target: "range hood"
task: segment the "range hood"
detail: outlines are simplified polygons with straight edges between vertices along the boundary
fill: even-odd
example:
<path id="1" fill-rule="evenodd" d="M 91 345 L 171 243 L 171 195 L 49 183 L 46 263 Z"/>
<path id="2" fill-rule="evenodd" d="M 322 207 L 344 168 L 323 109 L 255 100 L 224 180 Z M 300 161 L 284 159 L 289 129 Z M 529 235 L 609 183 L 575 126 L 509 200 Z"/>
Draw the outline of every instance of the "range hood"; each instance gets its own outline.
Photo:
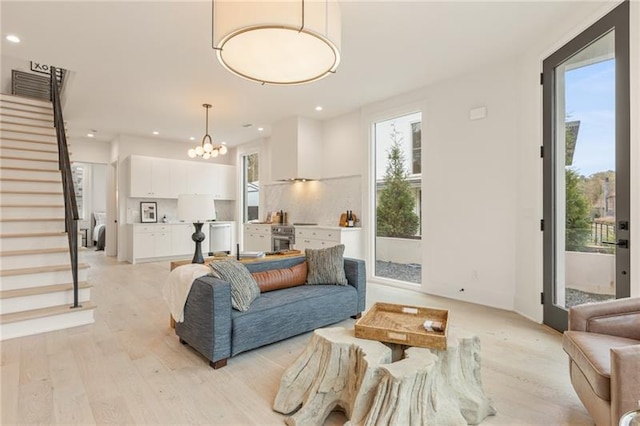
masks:
<path id="1" fill-rule="evenodd" d="M 316 120 L 296 116 L 279 121 L 273 125 L 270 139 L 271 153 L 271 173 L 272 181 L 287 181 L 294 182 L 320 179 L 322 170 L 322 124 Z"/>

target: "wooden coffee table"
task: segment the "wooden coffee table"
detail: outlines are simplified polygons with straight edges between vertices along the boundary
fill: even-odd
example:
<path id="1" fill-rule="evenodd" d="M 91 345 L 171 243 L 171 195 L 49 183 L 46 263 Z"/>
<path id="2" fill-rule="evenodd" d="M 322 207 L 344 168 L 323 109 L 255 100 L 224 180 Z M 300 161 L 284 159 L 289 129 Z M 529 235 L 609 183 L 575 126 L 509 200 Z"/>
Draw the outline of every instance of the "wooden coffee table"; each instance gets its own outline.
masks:
<path id="1" fill-rule="evenodd" d="M 342 409 L 351 424 L 446 425 L 478 424 L 488 416 L 497 413 L 491 401 L 485 394 L 482 386 L 480 370 L 480 341 L 478 337 L 457 331 L 451 333 L 445 350 L 403 346 L 356 338 L 353 330 L 342 328 L 316 329 L 310 342 L 304 351 L 284 373 L 273 407 L 275 411 L 290 415 L 284 419 L 288 425 L 322 425 L 331 411 L 338 407 Z"/>

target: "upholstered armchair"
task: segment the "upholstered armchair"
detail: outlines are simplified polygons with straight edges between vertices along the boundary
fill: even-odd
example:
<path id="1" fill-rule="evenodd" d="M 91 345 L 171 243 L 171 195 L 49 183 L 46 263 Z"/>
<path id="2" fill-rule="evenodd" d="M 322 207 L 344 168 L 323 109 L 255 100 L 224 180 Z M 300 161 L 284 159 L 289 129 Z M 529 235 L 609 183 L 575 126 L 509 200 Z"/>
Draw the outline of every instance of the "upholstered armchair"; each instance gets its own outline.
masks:
<path id="1" fill-rule="evenodd" d="M 640 398 L 640 298 L 627 298 L 603 302 L 586 304 L 573 307 L 569 309 L 569 326 L 563 337 L 563 348 L 569 356 L 570 378 L 576 392 L 597 426 L 617 426 L 620 418 L 627 411 L 637 409 Z"/>

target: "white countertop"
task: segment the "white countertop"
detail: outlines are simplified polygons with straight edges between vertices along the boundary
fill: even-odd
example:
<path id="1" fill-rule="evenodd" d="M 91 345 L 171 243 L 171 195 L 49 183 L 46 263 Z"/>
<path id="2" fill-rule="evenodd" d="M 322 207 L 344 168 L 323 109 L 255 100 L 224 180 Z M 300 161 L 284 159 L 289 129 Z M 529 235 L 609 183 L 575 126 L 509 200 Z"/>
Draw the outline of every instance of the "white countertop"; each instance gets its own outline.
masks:
<path id="1" fill-rule="evenodd" d="M 192 226 L 193 222 L 183 221 L 171 221 L 166 223 L 160 222 L 142 223 L 138 222 L 134 223 L 129 223 L 129 225 L 138 225 L 148 226 L 171 225 L 181 225 L 188 224 Z M 205 221 L 201 223 L 208 224 L 232 224 L 236 221 Z"/>

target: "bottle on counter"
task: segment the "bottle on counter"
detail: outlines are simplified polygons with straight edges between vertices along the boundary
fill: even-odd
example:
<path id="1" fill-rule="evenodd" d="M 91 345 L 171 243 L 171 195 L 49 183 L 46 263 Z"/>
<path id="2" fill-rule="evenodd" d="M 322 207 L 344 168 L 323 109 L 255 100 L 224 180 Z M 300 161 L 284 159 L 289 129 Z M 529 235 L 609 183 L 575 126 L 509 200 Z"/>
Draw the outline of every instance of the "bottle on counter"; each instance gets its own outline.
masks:
<path id="1" fill-rule="evenodd" d="M 347 213 L 347 227 L 352 227 L 354 226 L 354 222 L 353 213 L 351 210 L 348 210 Z"/>

